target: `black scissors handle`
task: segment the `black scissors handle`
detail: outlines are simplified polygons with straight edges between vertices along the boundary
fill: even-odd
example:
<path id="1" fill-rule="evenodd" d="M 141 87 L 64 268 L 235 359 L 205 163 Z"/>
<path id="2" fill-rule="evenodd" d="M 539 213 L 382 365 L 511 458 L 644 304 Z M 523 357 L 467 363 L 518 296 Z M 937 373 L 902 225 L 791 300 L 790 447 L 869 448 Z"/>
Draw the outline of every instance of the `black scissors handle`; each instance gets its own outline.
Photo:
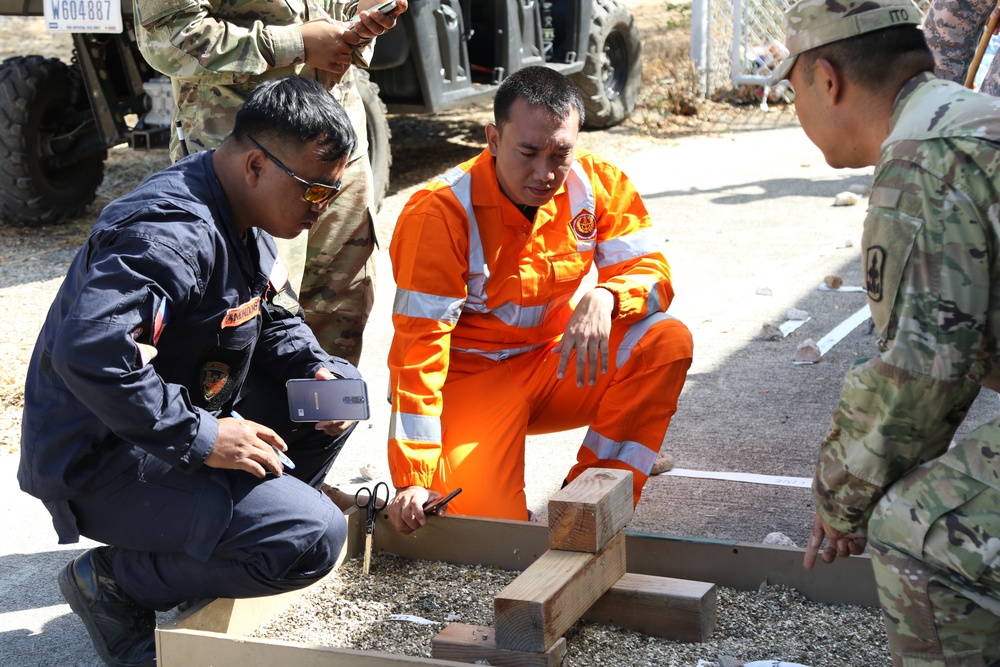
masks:
<path id="1" fill-rule="evenodd" d="M 384 482 L 378 482 L 372 490 L 366 487 L 359 488 L 355 495 L 355 506 L 366 511 L 366 533 L 371 534 L 373 531 L 376 514 L 387 506 L 389 495 L 388 485 Z M 368 495 L 367 499 L 362 500 L 362 492 Z M 380 495 L 380 490 L 384 490 L 384 495 Z"/>

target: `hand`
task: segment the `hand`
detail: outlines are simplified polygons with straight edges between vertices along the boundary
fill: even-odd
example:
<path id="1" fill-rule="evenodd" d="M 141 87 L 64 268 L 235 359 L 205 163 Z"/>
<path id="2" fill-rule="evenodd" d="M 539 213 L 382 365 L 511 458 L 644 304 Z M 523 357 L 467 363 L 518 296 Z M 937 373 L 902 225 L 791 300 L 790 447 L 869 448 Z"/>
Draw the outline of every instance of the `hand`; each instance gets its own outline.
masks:
<path id="1" fill-rule="evenodd" d="M 351 22 L 351 28 L 362 40 L 369 41 L 395 27 L 398 17 L 406 11 L 408 7 L 407 0 L 397 0 L 397 5 L 390 15 L 386 15 L 372 9 L 374 5 L 379 4 L 378 0 L 372 0 L 368 7 L 361 9 Z"/>
<path id="2" fill-rule="evenodd" d="M 576 385 L 583 388 L 585 378 L 590 386 L 595 386 L 598 368 L 602 374 L 608 372 L 609 342 L 611 327 L 611 317 L 615 304 L 615 296 L 609 290 L 597 287 L 584 294 L 569 320 L 562 339 L 552 352 L 561 354 L 556 376 L 562 380 L 572 356 L 576 352 Z"/>
<path id="3" fill-rule="evenodd" d="M 838 556 L 844 558 L 863 553 L 867 543 L 867 537 L 857 533 L 844 533 L 828 525 L 817 512 L 815 516 L 812 530 L 805 553 L 803 564 L 806 570 L 812 570 L 825 538 L 828 546 L 822 551 L 821 559 L 826 563 L 832 563 Z"/>
<path id="4" fill-rule="evenodd" d="M 204 464 L 214 468 L 244 470 L 262 479 L 269 472 L 279 477 L 282 473 L 282 466 L 274 447 L 287 452 L 287 446 L 278 434 L 268 427 L 249 420 L 234 418 L 223 418 L 218 420 L 218 435 Z"/>
<path id="5" fill-rule="evenodd" d="M 335 437 L 347 431 L 356 421 L 331 420 L 329 421 L 320 421 L 315 423 L 315 430 L 321 430 L 327 435 L 331 437 Z M 336 376 L 327 368 L 323 367 L 318 370 L 315 374 L 314 379 L 327 380 L 335 379 Z"/>
<path id="6" fill-rule="evenodd" d="M 309 21 L 301 25 L 301 31 L 305 53 L 305 63 L 317 69 L 342 75 L 351 65 L 352 47 L 362 41 L 358 34 L 351 29 L 348 23 L 323 18 Z"/>
<path id="7" fill-rule="evenodd" d="M 389 518 L 396 530 L 404 534 L 409 534 L 426 524 L 427 519 L 423 511 L 424 506 L 442 497 L 440 493 L 418 486 L 410 486 L 397 489 L 395 497 L 388 503 L 388 512 Z"/>

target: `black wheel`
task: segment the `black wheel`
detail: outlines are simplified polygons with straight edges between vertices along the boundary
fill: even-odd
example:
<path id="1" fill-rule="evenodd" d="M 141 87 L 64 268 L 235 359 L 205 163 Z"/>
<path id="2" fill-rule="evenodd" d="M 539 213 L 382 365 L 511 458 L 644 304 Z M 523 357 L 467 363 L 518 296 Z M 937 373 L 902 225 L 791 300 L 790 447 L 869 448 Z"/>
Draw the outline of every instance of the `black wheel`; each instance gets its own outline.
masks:
<path id="1" fill-rule="evenodd" d="M 356 68 L 358 89 L 365 109 L 368 140 L 369 157 L 373 173 L 375 206 L 377 211 L 380 207 L 389 185 L 390 169 L 392 161 L 390 145 L 391 131 L 386 117 L 387 109 L 378 94 L 378 86 L 370 80 L 368 72 Z"/>
<path id="2" fill-rule="evenodd" d="M 586 114 L 585 126 L 592 129 L 606 128 L 621 123 L 635 107 L 641 80 L 641 42 L 638 30 L 630 13 L 622 0 L 595 0 L 586 62 L 583 70 L 572 77 L 584 93 Z"/>
<path id="3" fill-rule="evenodd" d="M 106 152 L 95 139 L 97 130 L 84 88 L 76 72 L 59 60 L 40 56 L 11 57 L 0 64 L 0 197 L 0 213 L 7 221 L 18 221 L 31 226 L 62 223 L 79 215 L 95 198 L 97 189 L 103 180 Z"/>

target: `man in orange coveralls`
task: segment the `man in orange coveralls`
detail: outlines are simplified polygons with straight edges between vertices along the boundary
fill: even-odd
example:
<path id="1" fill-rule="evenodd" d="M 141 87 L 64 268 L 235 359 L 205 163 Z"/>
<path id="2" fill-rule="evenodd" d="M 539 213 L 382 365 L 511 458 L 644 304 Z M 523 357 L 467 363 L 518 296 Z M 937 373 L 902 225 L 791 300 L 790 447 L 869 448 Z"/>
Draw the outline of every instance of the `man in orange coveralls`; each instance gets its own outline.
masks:
<path id="1" fill-rule="evenodd" d="M 407 534 L 425 524 L 424 505 L 456 487 L 464 491 L 448 504 L 453 513 L 520 520 L 529 519 L 524 490 L 525 435 L 590 426 L 567 480 L 594 466 L 632 471 L 636 503 L 661 446 L 691 362 L 692 342 L 688 328 L 665 312 L 673 296 L 668 263 L 657 249 L 649 216 L 635 188 L 620 170 L 590 154 L 574 151 L 584 114 L 582 93 L 566 77 L 546 67 L 525 67 L 501 84 L 494 103 L 495 122 L 486 127 L 487 150 L 449 172 L 410 198 L 398 220 L 390 250 L 397 290 L 393 311 L 394 335 L 389 357 L 392 410 L 388 461 L 397 493 L 387 509 L 396 529 Z M 598 268 L 597 286 L 573 297 L 593 264 Z"/>

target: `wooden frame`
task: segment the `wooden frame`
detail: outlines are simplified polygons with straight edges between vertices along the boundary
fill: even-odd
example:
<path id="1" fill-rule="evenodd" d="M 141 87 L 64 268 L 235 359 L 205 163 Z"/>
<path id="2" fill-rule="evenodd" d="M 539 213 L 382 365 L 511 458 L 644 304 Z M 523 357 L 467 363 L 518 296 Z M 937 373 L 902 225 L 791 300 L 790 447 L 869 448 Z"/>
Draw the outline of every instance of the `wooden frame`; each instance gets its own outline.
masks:
<path id="1" fill-rule="evenodd" d="M 812 600 L 834 604 L 877 606 L 877 593 L 868 556 L 840 560 L 807 573 L 801 566 L 803 550 L 735 542 L 698 540 L 630 533 L 626 535 L 627 569 L 629 573 L 698 580 L 743 590 L 757 590 L 762 583 L 792 586 Z M 262 598 L 240 600 L 220 599 L 184 612 L 156 630 L 158 667 L 185 667 L 237 665 L 241 667 L 280 664 L 286 667 L 352 667 L 359 664 L 374 667 L 460 666 L 466 663 L 300 644 L 284 641 L 252 638 L 245 636 L 292 605 L 308 589 Z M 403 557 L 460 564 L 490 565 L 510 570 L 523 570 L 549 548 L 549 528 L 543 524 L 449 516 L 431 519 L 425 527 L 407 537 L 396 532 L 383 514 L 378 517 L 374 538 L 375 553 L 393 553 Z M 359 556 L 363 543 L 364 521 L 361 512 L 348 511 L 348 540 L 341 558 Z"/>

